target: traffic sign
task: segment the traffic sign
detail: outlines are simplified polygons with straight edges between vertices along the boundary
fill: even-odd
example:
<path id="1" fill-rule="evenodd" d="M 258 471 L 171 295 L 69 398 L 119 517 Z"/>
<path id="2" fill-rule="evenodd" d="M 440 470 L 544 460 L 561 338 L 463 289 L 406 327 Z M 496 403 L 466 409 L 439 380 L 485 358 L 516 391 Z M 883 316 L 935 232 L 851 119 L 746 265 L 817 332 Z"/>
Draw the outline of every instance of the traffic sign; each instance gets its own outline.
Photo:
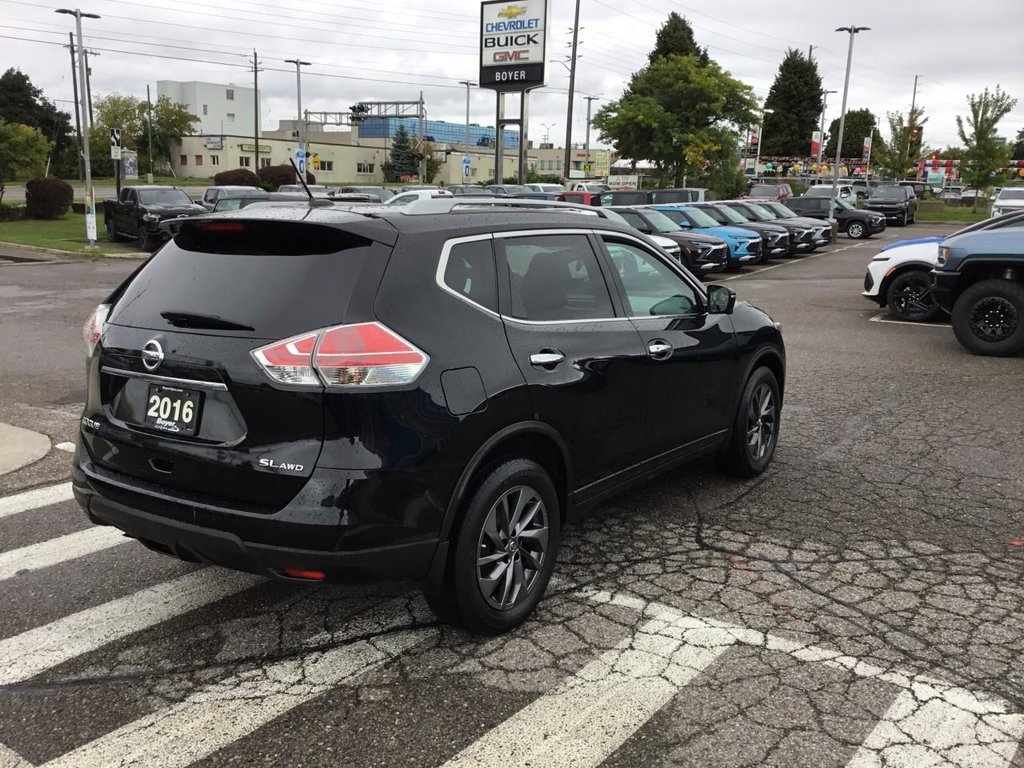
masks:
<path id="1" fill-rule="evenodd" d="M 463 172 L 464 179 L 468 180 L 471 176 L 471 161 L 469 155 L 464 155 L 462 162 Z"/>
<path id="2" fill-rule="evenodd" d="M 120 160 L 122 147 L 121 138 L 121 130 L 116 128 L 110 128 L 110 137 L 111 159 Z"/>
<path id="3" fill-rule="evenodd" d="M 295 163 L 298 169 L 300 175 L 304 176 L 306 169 L 306 158 L 304 150 L 298 148 L 295 152 Z"/>

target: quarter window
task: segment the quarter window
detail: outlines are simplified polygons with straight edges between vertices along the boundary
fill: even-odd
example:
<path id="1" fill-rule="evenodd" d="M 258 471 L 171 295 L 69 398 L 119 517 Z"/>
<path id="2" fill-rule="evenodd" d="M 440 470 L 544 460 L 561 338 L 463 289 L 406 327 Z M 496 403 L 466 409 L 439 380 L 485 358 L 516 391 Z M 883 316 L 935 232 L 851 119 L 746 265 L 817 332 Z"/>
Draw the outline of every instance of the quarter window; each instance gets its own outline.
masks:
<path id="1" fill-rule="evenodd" d="M 496 273 L 491 239 L 455 244 L 450 251 L 444 273 L 444 282 L 447 287 L 468 299 L 493 311 L 497 312 L 497 296 Z"/>
<path id="2" fill-rule="evenodd" d="M 507 271 L 509 281 L 512 317 L 534 321 L 571 321 L 615 317 L 608 290 L 589 240 L 585 235 L 542 235 L 538 236 L 508 238 L 503 240 L 504 250 L 503 268 Z"/>
<path id="3" fill-rule="evenodd" d="M 700 301 L 696 291 L 656 256 L 637 246 L 620 241 L 605 239 L 605 244 L 622 282 L 626 302 L 631 316 L 638 317 L 691 314 L 699 309 Z"/>

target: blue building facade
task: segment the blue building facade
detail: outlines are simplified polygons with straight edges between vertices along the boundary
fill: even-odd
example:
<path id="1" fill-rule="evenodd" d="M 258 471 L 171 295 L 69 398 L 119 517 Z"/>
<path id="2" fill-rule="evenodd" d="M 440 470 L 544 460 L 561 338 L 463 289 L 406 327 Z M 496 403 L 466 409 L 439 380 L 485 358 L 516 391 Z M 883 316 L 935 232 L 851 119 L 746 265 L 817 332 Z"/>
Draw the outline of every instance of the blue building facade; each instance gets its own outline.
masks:
<path id="1" fill-rule="evenodd" d="M 410 136 L 415 137 L 419 132 L 419 122 L 417 118 L 392 117 L 368 117 L 360 122 L 358 128 L 359 136 L 365 138 L 392 139 L 399 126 L 404 126 Z M 465 140 L 465 124 L 434 120 L 425 120 L 424 125 L 424 133 L 427 141 L 435 145 L 446 144 L 462 144 Z M 470 145 L 483 146 L 493 146 L 496 132 L 494 127 L 469 126 Z M 506 149 L 519 149 L 519 131 L 506 129 L 502 132 Z"/>

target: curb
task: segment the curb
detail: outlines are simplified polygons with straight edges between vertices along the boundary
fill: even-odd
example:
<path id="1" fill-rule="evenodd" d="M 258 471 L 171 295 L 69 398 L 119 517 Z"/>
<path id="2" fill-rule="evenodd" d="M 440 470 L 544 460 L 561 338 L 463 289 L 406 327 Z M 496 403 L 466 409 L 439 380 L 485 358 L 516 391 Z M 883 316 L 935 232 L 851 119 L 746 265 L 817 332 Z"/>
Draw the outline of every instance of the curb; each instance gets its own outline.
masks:
<path id="1" fill-rule="evenodd" d="M 103 258 L 134 259 L 148 258 L 152 254 L 140 251 L 117 253 L 94 253 L 60 250 L 3 241 L 0 241 L 0 249 L 5 247 L 65 258 L 69 257 L 87 259 Z M 4 256 L 0 250 L 0 257 Z M 41 258 L 40 261 L 49 261 Z"/>

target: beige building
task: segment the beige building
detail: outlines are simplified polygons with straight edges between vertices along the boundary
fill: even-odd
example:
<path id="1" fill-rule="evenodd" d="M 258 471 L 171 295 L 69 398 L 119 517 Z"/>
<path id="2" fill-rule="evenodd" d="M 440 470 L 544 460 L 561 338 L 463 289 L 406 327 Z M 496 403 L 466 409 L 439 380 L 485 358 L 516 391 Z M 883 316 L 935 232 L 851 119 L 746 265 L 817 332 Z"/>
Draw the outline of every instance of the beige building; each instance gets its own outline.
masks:
<path id="1" fill-rule="evenodd" d="M 310 151 L 314 157 L 309 167 L 319 183 L 376 185 L 384 183 L 383 165 L 388 156 L 387 140 L 375 138 L 360 139 L 357 131 L 345 130 L 335 131 L 311 130 L 308 137 Z M 211 177 L 222 171 L 245 168 L 256 171 L 256 144 L 252 136 L 223 134 L 186 136 L 172 155 L 172 172 L 181 177 Z M 457 145 L 435 145 L 435 158 L 443 162 L 432 182 L 445 184 L 478 183 L 494 178 L 494 148 Z M 278 131 L 264 131 L 259 141 L 259 167 L 287 164 L 299 147 L 293 121 L 283 121 Z M 610 158 L 607 150 L 591 148 L 588 173 L 585 149 L 573 147 L 570 160 L 575 175 L 594 177 L 608 175 Z M 564 150 L 556 148 L 528 149 L 528 167 L 539 174 L 562 176 Z M 503 177 L 513 176 L 517 173 L 518 155 L 516 150 L 510 150 L 503 157 Z M 470 177 L 463 176 L 464 156 L 470 159 Z"/>

